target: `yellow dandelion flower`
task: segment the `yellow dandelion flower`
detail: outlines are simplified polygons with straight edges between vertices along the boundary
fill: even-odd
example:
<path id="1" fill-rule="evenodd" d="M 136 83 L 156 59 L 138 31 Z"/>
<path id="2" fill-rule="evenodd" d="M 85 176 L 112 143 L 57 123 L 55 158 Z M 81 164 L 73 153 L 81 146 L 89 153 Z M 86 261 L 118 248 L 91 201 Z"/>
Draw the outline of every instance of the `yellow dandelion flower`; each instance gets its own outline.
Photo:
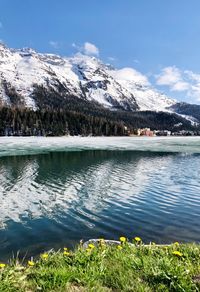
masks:
<path id="1" fill-rule="evenodd" d="M 126 237 L 121 236 L 120 238 L 119 238 L 122 243 L 126 242 Z"/>
<path id="2" fill-rule="evenodd" d="M 28 261 L 28 265 L 30 266 L 34 266 L 36 264 L 32 261 Z"/>
<path id="3" fill-rule="evenodd" d="M 140 237 L 136 237 L 134 238 L 136 242 L 141 242 L 141 238 Z"/>
<path id="4" fill-rule="evenodd" d="M 174 245 L 179 246 L 180 245 L 179 242 L 174 242 Z"/>
<path id="5" fill-rule="evenodd" d="M 118 245 L 117 248 L 118 250 L 122 250 L 122 246 L 120 245 Z"/>
<path id="6" fill-rule="evenodd" d="M 64 251 L 68 251 L 68 248 L 66 247 L 63 248 Z"/>
<path id="7" fill-rule="evenodd" d="M 94 249 L 95 247 L 95 245 L 93 244 L 88 244 L 88 246 L 90 249 Z"/>
<path id="8" fill-rule="evenodd" d="M 65 251 L 64 250 L 63 255 L 68 256 L 71 254 L 67 251 Z"/>
<path id="9" fill-rule="evenodd" d="M 43 259 L 47 259 L 49 255 L 46 253 L 45 253 L 41 255 L 42 260 Z"/>
<path id="10" fill-rule="evenodd" d="M 173 253 L 172 251 L 172 254 L 178 257 L 182 257 L 184 255 L 182 253 L 178 251 L 174 251 Z"/>
<path id="11" fill-rule="evenodd" d="M 1 269 L 5 267 L 7 265 L 3 263 L 0 263 L 0 267 Z"/>

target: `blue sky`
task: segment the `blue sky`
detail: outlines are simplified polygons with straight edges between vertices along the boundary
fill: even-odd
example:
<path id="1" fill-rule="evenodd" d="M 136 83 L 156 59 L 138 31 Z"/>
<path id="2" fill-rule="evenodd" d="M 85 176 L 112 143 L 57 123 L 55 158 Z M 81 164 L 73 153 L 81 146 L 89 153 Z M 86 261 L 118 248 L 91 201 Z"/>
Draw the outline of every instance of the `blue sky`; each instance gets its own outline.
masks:
<path id="1" fill-rule="evenodd" d="M 0 0 L 0 39 L 10 47 L 17 48 L 30 46 L 40 52 L 51 52 L 66 56 L 70 56 L 78 51 L 97 56 L 106 62 L 110 62 L 118 68 L 127 67 L 132 67 L 148 77 L 149 82 L 160 90 L 175 98 L 191 102 L 200 103 L 200 20 L 200 0 L 194 0 L 83 0 Z"/>

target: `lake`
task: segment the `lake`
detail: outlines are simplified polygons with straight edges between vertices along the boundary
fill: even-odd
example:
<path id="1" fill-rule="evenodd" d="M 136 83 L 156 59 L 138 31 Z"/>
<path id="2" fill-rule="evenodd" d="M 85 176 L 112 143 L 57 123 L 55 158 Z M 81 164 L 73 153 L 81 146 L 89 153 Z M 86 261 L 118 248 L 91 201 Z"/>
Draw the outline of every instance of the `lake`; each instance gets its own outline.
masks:
<path id="1" fill-rule="evenodd" d="M 80 239 L 99 238 L 116 239 L 122 235 L 132 238 L 139 235 L 145 243 L 152 241 L 158 243 L 170 243 L 174 241 L 187 242 L 200 242 L 200 137 L 169 137 L 164 138 L 130 137 L 92 137 L 82 138 L 78 137 L 46 138 L 30 137 L 26 138 L 0 137 L 0 259 L 5 261 L 20 250 L 21 255 L 35 255 L 52 248 L 58 249 L 64 246 L 74 247 Z"/>

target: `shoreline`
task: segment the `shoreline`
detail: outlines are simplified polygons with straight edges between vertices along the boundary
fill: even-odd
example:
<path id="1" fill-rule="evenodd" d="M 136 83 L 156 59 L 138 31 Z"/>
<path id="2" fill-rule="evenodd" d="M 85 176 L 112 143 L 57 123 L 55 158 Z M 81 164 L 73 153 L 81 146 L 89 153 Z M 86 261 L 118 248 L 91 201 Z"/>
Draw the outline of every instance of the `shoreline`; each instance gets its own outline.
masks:
<path id="1" fill-rule="evenodd" d="M 157 135 L 153 136 L 143 135 L 131 135 L 125 136 L 127 135 L 117 136 L 111 136 L 113 135 L 107 136 L 94 136 L 90 135 L 86 136 L 77 135 L 71 136 L 73 135 L 54 136 L 16 136 L 12 135 L 8 136 L 9 135 L 3 135 L 5 136 L 0 136 L 0 140 L 2 138 L 45 138 L 49 139 L 54 138 L 145 138 L 152 139 L 156 138 L 160 139 L 165 138 L 165 139 L 176 138 L 196 138 L 200 137 L 200 135 L 172 135 L 164 136 L 166 135 L 161 136 Z"/>
<path id="2" fill-rule="evenodd" d="M 139 291 L 177 291 L 199 291 L 200 285 L 200 272 L 199 268 L 200 264 L 200 244 L 183 244 L 175 243 L 163 246 L 154 244 L 148 245 L 143 245 L 140 237 L 135 237 L 134 242 L 130 245 L 125 237 L 120 237 L 120 240 L 114 245 L 110 245 L 103 239 L 98 240 L 97 246 L 88 241 L 88 246 L 79 245 L 76 250 L 71 251 L 66 247 L 57 251 L 51 250 L 42 254 L 37 258 L 32 257 L 27 260 L 20 261 L 17 259 L 11 260 L 9 264 L 0 263 L 0 291 L 65 291 L 74 292 L 78 291 L 82 292 L 93 291 Z"/>
<path id="3" fill-rule="evenodd" d="M 138 136 L 130 137 L 124 136 L 104 137 L 100 136 L 96 137 L 69 136 L 55 137 L 38 137 L 34 136 L 26 137 L 15 137 L 11 136 L 9 137 L 5 136 L 0 138 L 0 157 L 7 156 L 38 154 L 53 152 L 67 152 L 74 151 L 97 150 L 124 151 L 158 152 L 167 153 L 186 153 L 191 154 L 195 153 L 200 154 L 200 136 L 192 136 L 184 137 L 180 136 L 176 137 L 172 136 L 166 137 L 156 137 Z"/>

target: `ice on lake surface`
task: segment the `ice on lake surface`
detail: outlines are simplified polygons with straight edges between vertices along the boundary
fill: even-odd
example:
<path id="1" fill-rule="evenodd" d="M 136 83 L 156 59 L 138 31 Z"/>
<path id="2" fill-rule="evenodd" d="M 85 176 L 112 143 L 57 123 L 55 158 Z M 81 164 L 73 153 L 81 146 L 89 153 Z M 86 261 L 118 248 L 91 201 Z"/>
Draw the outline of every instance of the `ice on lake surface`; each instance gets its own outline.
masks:
<path id="1" fill-rule="evenodd" d="M 196 153 L 200 153 L 200 137 L 129 137 L 0 137 L 0 156 L 17 155 L 29 154 L 42 153 L 53 151 L 69 151 L 92 150 L 129 150 L 142 151 L 165 152 L 173 152 Z"/>

